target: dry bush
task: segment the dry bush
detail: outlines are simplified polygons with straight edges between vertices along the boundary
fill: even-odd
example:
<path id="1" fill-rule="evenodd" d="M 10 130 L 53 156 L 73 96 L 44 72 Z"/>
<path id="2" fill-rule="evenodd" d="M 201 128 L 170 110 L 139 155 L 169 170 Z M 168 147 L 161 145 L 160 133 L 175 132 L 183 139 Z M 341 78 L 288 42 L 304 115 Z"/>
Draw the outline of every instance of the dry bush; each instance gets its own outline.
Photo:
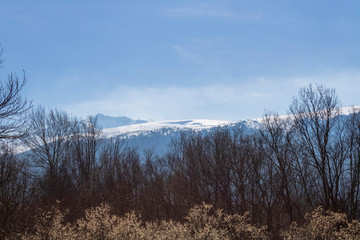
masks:
<path id="1" fill-rule="evenodd" d="M 91 208 L 85 211 L 85 216 L 76 222 L 76 229 L 74 239 L 109 239 L 108 235 L 112 233 L 114 226 L 116 226 L 118 221 L 117 217 L 110 214 L 110 209 L 108 205 L 104 204 L 94 208 Z"/>
<path id="2" fill-rule="evenodd" d="M 134 212 L 128 213 L 123 217 L 116 216 L 110 213 L 110 207 L 105 204 L 100 205 L 100 206 L 86 210 L 84 218 L 80 219 L 76 222 L 74 239 L 97 239 L 101 240 L 104 239 L 108 240 L 117 239 L 143 239 L 145 235 L 145 230 L 140 219 Z"/>
<path id="3" fill-rule="evenodd" d="M 132 212 L 120 217 L 110 213 L 110 207 L 106 204 L 102 204 L 97 207 L 86 210 L 84 217 L 79 219 L 72 224 L 64 223 L 64 214 L 59 209 L 58 203 L 47 211 L 43 211 L 36 217 L 36 224 L 34 228 L 16 239 L 30 240 L 45 239 L 61 239 L 90 240 L 97 239 L 106 240 L 127 239 L 131 240 L 140 239 L 146 240 L 155 239 L 159 240 L 174 239 L 192 239 L 196 240 L 207 239 L 242 239 L 246 240 L 259 239 L 271 239 L 264 227 L 258 228 L 251 224 L 248 214 L 241 215 L 237 214 L 226 214 L 221 210 L 215 209 L 210 205 L 204 204 L 196 206 L 191 209 L 185 219 L 184 223 L 177 222 L 172 220 L 164 221 L 142 222 L 139 216 Z M 360 239 L 360 221 L 348 222 L 345 214 L 326 211 L 323 208 L 319 207 L 305 216 L 305 222 L 304 226 L 298 226 L 295 222 L 290 226 L 289 230 L 283 233 L 283 238 L 288 240 L 311 239 L 317 240 L 348 239 Z"/>
<path id="4" fill-rule="evenodd" d="M 68 240 L 73 239 L 74 234 L 72 226 L 69 224 L 64 224 L 64 213 L 61 212 L 59 208 L 59 202 L 58 202 L 49 209 L 41 211 L 36 217 L 36 223 L 33 230 L 26 232 L 23 236 L 19 237 L 13 237 L 10 239 L 34 240 L 43 239 L 52 240 L 61 239 Z"/>
<path id="5" fill-rule="evenodd" d="M 269 233 L 267 232 L 265 227 L 263 226 L 259 228 L 251 224 L 251 220 L 248 213 L 247 212 L 243 215 L 236 214 L 232 215 L 227 215 L 225 218 L 225 225 L 228 229 L 228 233 L 230 237 L 230 239 L 241 239 L 246 240 L 259 239 L 270 239 Z"/>
<path id="6" fill-rule="evenodd" d="M 196 240 L 207 239 L 242 239 L 246 240 L 255 239 L 269 239 L 264 228 L 258 228 L 252 225 L 251 224 L 248 214 L 243 215 L 233 214 L 235 215 L 226 214 L 221 210 L 214 209 L 211 205 L 203 203 L 204 204 L 193 207 L 185 218 L 185 222 L 181 223 L 173 221 L 151 222 L 146 223 L 146 239 L 192 239 Z"/>
<path id="7" fill-rule="evenodd" d="M 235 214 L 226 214 L 221 210 L 216 210 L 212 208 L 212 205 L 204 204 L 196 206 L 190 210 L 188 215 L 186 217 L 186 225 L 190 232 L 192 239 L 242 239 L 246 240 L 255 239 L 269 239 L 265 231 L 265 228 L 258 228 L 250 224 L 250 219 L 247 213 L 243 215 Z"/>
<path id="8" fill-rule="evenodd" d="M 268 239 L 263 228 L 257 228 L 251 225 L 248 215 L 233 215 L 225 214 L 220 210 L 213 209 L 211 205 L 203 204 L 195 207 L 190 210 L 183 223 L 173 221 L 149 222 L 143 223 L 138 215 L 133 212 L 129 213 L 122 217 L 117 216 L 110 213 L 110 207 L 105 204 L 100 205 L 100 206 L 86 210 L 83 218 L 79 219 L 73 224 L 66 224 L 63 222 L 64 216 L 57 205 L 37 216 L 37 223 L 33 230 L 26 233 L 22 236 L 23 240 L 27 239 L 31 240 L 40 239 L 68 239 L 81 240 L 100 239 L 104 240 L 127 239 L 158 239 L 160 240 L 171 239 Z"/>
<path id="9" fill-rule="evenodd" d="M 57 239 L 88 240 L 102 240 L 125 239 L 145 239 L 145 228 L 141 226 L 142 224 L 141 220 L 133 212 L 127 214 L 123 217 L 119 217 L 110 213 L 110 207 L 105 204 L 101 204 L 100 206 L 86 210 L 83 218 L 79 219 L 73 224 L 67 224 L 63 223 L 64 215 L 56 205 L 48 211 L 44 211 L 39 215 L 37 217 L 36 225 L 33 230 L 26 233 L 22 237 L 23 240 L 50 239 L 48 240 Z"/>
<path id="10" fill-rule="evenodd" d="M 357 221 L 353 221 L 349 223 L 345 214 L 343 213 L 337 213 L 327 210 L 326 212 L 322 207 L 318 207 L 313 211 L 305 215 L 305 222 L 304 226 L 299 226 L 295 223 L 292 223 L 289 230 L 283 233 L 284 239 L 291 240 L 307 239 L 322 240 L 327 240 L 344 239 L 351 240 L 360 239 L 360 223 Z"/>
<path id="11" fill-rule="evenodd" d="M 227 232 L 223 224 L 224 213 L 220 210 L 214 210 L 211 205 L 205 204 L 203 203 L 202 205 L 193 207 L 185 218 L 187 220 L 186 225 L 193 239 L 228 239 Z"/>
<path id="12" fill-rule="evenodd" d="M 175 221 L 169 220 L 170 221 L 152 222 L 147 222 L 146 225 L 146 239 L 166 240 L 169 239 L 177 240 L 186 239 L 192 239 L 187 227 L 183 224 Z"/>
<path id="13" fill-rule="evenodd" d="M 146 239 L 146 229 L 143 225 L 142 220 L 141 222 L 140 217 L 133 212 L 125 214 L 125 216 L 121 218 L 117 217 L 118 219 L 117 224 L 114 226 L 107 239 L 128 239 L 132 240 L 139 239 Z"/>

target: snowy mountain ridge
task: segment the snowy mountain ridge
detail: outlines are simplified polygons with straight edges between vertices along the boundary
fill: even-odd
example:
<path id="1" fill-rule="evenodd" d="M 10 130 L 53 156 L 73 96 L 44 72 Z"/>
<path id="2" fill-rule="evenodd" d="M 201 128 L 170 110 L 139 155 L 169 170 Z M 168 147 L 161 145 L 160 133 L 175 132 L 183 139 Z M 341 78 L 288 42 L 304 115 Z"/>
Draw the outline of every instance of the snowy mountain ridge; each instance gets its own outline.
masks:
<path id="1" fill-rule="evenodd" d="M 247 131 L 251 131 L 258 127 L 260 123 L 254 120 L 240 121 L 224 121 L 218 120 L 196 119 L 189 119 L 187 120 L 178 120 L 156 121 L 141 123 L 136 123 L 120 126 L 113 128 L 102 128 L 102 138 L 110 140 L 113 138 L 118 138 L 123 140 L 127 146 L 137 149 L 141 154 L 145 150 L 153 150 L 155 154 L 162 155 L 168 151 L 171 141 L 180 137 L 181 133 L 192 132 L 197 132 L 208 133 L 220 127 L 225 127 L 234 128 L 239 127 Z"/>
<path id="2" fill-rule="evenodd" d="M 351 105 L 353 106 L 348 106 L 339 108 L 339 114 L 345 116 L 346 116 L 353 113 L 359 113 L 360 111 L 360 105 Z M 286 114 L 284 115 L 278 115 L 279 118 L 282 119 L 292 118 L 294 116 L 290 114 Z M 260 118 L 256 118 L 249 121 L 253 121 L 258 122 L 260 123 L 263 122 L 264 118 L 264 117 Z"/>
<path id="3" fill-rule="evenodd" d="M 132 137 L 140 135 L 146 135 L 147 133 L 156 132 L 164 130 L 182 131 L 185 130 L 200 131 L 207 130 L 218 127 L 241 125 L 247 128 L 258 128 L 264 119 L 265 118 L 261 118 L 251 119 L 240 121 L 229 121 L 219 120 L 199 119 L 178 120 L 156 121 L 152 121 L 136 120 L 136 121 L 126 117 L 114 117 L 106 116 L 102 114 L 97 114 L 99 124 L 104 129 L 102 130 L 104 138 L 109 138 L 117 136 L 121 136 Z M 360 106 L 350 106 L 346 107 L 343 107 L 339 109 L 341 115 L 348 115 L 354 112 L 360 112 Z M 290 117 L 291 119 L 291 115 L 280 115 L 279 118 L 284 119 Z M 121 119 L 120 123 L 115 127 L 113 127 L 118 120 Z M 110 125 L 112 127 L 105 127 Z M 106 122 L 103 122 L 105 118 Z M 114 124 L 108 124 L 109 122 Z"/>
<path id="4" fill-rule="evenodd" d="M 225 127 L 233 130 L 240 129 L 246 134 L 251 134 L 261 127 L 264 118 L 251 119 L 240 121 L 230 121 L 218 120 L 198 119 L 178 120 L 156 121 L 133 120 L 127 117 L 113 117 L 100 114 L 96 114 L 97 122 L 101 131 L 100 139 L 101 138 L 106 141 L 112 141 L 113 138 L 118 138 L 124 141 L 126 146 L 136 148 L 140 153 L 146 150 L 152 150 L 157 154 L 161 155 L 167 152 L 171 141 L 180 137 L 182 133 L 198 132 L 206 134 L 215 131 L 219 128 Z M 340 115 L 344 116 L 353 113 L 360 113 L 360 106 L 351 106 L 339 109 Z M 17 148 L 17 152 L 21 153 L 29 150 L 28 148 L 21 144 Z M 280 115 L 279 118 L 284 119 L 291 117 L 291 115 Z"/>
<path id="5" fill-rule="evenodd" d="M 112 128 L 116 127 L 129 125 L 134 124 L 138 124 L 145 123 L 148 121 L 142 120 L 134 120 L 125 116 L 117 117 L 106 116 L 106 115 L 100 113 L 95 115 L 95 116 L 97 119 L 100 128 Z"/>
<path id="6" fill-rule="evenodd" d="M 163 121 L 158 121 L 127 125 L 114 128 L 104 128 L 103 131 L 104 136 L 108 138 L 110 137 L 127 135 L 125 136 L 136 136 L 143 133 L 150 132 L 155 132 L 164 129 L 171 129 L 175 131 L 188 130 L 200 131 L 216 127 L 221 127 L 233 124 L 237 122 L 229 121 L 212 120 L 198 119 L 193 119 L 191 120 L 185 120 Z"/>

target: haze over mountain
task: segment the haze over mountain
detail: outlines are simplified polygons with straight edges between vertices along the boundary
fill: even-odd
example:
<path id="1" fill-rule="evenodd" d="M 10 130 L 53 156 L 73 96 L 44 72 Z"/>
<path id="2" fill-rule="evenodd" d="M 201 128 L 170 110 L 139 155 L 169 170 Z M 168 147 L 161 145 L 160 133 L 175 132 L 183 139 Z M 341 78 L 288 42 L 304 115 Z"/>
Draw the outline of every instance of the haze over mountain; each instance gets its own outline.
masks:
<path id="1" fill-rule="evenodd" d="M 157 154 L 162 155 L 167 151 L 172 140 L 180 137 L 181 133 L 199 132 L 204 133 L 208 133 L 222 127 L 228 127 L 233 129 L 240 128 L 244 131 L 253 131 L 254 128 L 258 126 L 259 122 L 258 120 L 235 121 L 222 121 L 218 120 L 196 119 L 176 120 L 160 121 L 156 121 L 134 120 L 128 117 L 123 116 L 119 117 L 106 116 L 106 115 L 100 113 L 96 115 L 97 119 L 97 123 L 100 128 L 102 128 L 102 135 L 104 140 L 110 140 L 114 138 L 119 138 L 124 141 L 125 145 L 129 147 L 136 148 L 140 153 L 146 150 L 152 150 Z"/>
<path id="2" fill-rule="evenodd" d="M 148 121 L 142 120 L 134 120 L 130 118 L 125 116 L 116 117 L 108 116 L 100 113 L 94 116 L 97 118 L 97 123 L 100 128 L 113 128 L 127 125 L 136 124 L 145 123 Z"/>
<path id="3" fill-rule="evenodd" d="M 229 128 L 232 132 L 240 129 L 246 134 L 254 133 L 261 125 L 263 118 L 252 119 L 236 121 L 226 121 L 202 119 L 173 120 L 165 121 L 154 121 L 136 120 L 126 117 L 116 117 L 106 116 L 102 114 L 97 114 L 99 126 L 102 128 L 102 135 L 105 140 L 108 139 L 119 138 L 123 140 L 126 146 L 133 147 L 142 152 L 145 150 L 152 150 L 157 154 L 162 155 L 167 151 L 172 140 L 180 137 L 181 133 L 199 132 L 204 134 L 213 132 L 220 128 Z M 345 116 L 351 114 L 355 108 L 355 112 L 360 112 L 360 106 L 351 106 L 347 107 L 342 107 L 340 110 L 341 115 Z M 285 118 L 289 115 L 284 115 L 280 118 Z"/>
<path id="4" fill-rule="evenodd" d="M 183 134 L 197 133 L 206 134 L 216 131 L 221 128 L 228 128 L 232 132 L 240 130 L 246 135 L 254 134 L 262 125 L 263 118 L 250 119 L 235 121 L 230 121 L 203 119 L 195 119 L 175 120 L 159 121 L 135 120 L 125 116 L 115 117 L 99 113 L 94 116 L 97 118 L 97 125 L 101 130 L 101 134 L 100 138 L 105 142 L 115 139 L 120 139 L 126 147 L 137 149 L 141 154 L 148 150 L 152 151 L 160 156 L 166 153 L 169 149 L 171 142 L 179 138 Z M 360 106 L 349 106 L 340 108 L 341 117 L 339 118 L 343 119 L 354 111 L 356 112 L 360 112 Z M 27 151 L 28 149 L 19 146 L 19 152 Z M 280 118 L 286 118 L 290 115 L 281 115 Z"/>

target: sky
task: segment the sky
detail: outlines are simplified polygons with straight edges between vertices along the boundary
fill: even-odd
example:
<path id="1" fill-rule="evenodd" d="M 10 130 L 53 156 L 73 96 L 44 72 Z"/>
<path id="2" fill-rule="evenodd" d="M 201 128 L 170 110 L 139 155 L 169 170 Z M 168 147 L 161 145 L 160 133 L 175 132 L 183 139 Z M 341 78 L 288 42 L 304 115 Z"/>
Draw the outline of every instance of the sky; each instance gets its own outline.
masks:
<path id="1" fill-rule="evenodd" d="M 132 1 L 88 0 L 2 0 L 0 4 L 0 42 L 5 61 L 0 71 L 0 80 L 5 81 L 9 72 L 17 73 L 20 78 L 24 69 L 28 82 L 21 95 L 33 101 L 34 106 L 41 105 L 50 108 L 58 108 L 80 117 L 101 113 L 112 116 L 126 116 L 136 119 L 152 120 L 193 119 L 240 120 L 262 117 L 266 111 L 286 113 L 293 99 L 298 93 L 300 88 L 317 84 L 336 89 L 343 106 L 360 105 L 360 0 L 276 0 L 272 1 L 264 0 L 203 0 L 136 0 Z"/>

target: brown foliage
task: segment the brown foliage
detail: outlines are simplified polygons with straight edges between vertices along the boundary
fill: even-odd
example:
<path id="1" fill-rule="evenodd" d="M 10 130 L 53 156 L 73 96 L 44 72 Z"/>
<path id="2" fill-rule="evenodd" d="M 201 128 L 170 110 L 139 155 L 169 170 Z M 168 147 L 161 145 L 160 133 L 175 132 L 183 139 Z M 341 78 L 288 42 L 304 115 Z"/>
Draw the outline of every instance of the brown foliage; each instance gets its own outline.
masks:
<path id="1" fill-rule="evenodd" d="M 257 227 L 250 223 L 250 219 L 247 213 L 243 215 L 235 214 L 225 214 L 221 209 L 214 209 L 210 204 L 195 205 L 188 213 L 183 222 L 177 222 L 172 220 L 166 221 L 155 221 L 143 222 L 139 216 L 133 212 L 128 213 L 121 217 L 117 215 L 111 214 L 110 207 L 106 204 L 102 204 L 97 207 L 89 209 L 85 211 L 85 216 L 77 220 L 72 224 L 64 222 L 64 213 L 59 210 L 59 205 L 58 203 L 46 211 L 42 211 L 36 218 L 36 224 L 33 229 L 29 230 L 21 236 L 12 237 L 15 239 L 31 240 L 46 239 L 65 239 L 84 240 L 97 239 L 105 240 L 128 239 L 158 239 L 162 240 L 169 239 L 192 239 L 197 240 L 204 239 L 235 239 L 252 240 L 271 239 L 270 233 L 263 227 Z M 319 207 L 305 215 L 305 223 L 303 226 L 293 223 L 288 230 L 282 232 L 282 238 L 288 240 L 312 239 L 321 240 L 359 239 L 360 235 L 360 223 L 357 221 L 348 222 L 345 214 L 341 213 L 336 213 Z"/>
<path id="2" fill-rule="evenodd" d="M 305 219 L 306 223 L 302 226 L 298 226 L 298 224 L 294 223 L 290 226 L 290 229 L 283 234 L 284 238 L 288 240 L 312 239 L 317 240 L 354 239 L 360 239 L 360 221 L 354 220 L 348 223 L 346 215 L 342 213 L 338 213 L 327 210 L 325 210 L 320 206 L 310 213 L 305 215 Z"/>
<path id="3" fill-rule="evenodd" d="M 64 213 L 59 210 L 58 204 L 46 211 L 42 211 L 36 218 L 36 226 L 21 236 L 15 236 L 24 240 L 51 239 L 73 239 L 77 240 L 98 239 L 104 240 L 127 239 L 222 239 L 269 239 L 264 228 L 258 228 L 252 225 L 247 214 L 243 215 L 233 214 L 235 215 L 226 214 L 221 210 L 216 210 L 210 205 L 204 204 L 196 206 L 190 210 L 183 223 L 170 220 L 168 221 L 143 222 L 140 217 L 133 212 L 128 213 L 121 217 L 110 213 L 109 205 L 101 204 L 100 206 L 86 210 L 84 216 L 72 224 L 64 222 Z"/>

